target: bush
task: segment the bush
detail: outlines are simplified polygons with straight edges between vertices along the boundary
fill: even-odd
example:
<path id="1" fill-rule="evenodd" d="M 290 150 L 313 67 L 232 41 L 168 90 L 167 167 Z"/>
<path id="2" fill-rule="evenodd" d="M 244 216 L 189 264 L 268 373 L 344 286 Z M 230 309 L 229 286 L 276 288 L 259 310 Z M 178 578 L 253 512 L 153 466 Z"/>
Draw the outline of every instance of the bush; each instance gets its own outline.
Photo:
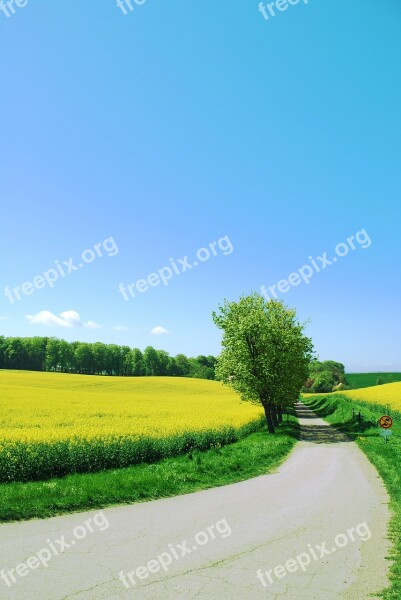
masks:
<path id="1" fill-rule="evenodd" d="M 325 372 L 318 373 L 308 391 L 311 393 L 328 393 L 332 391 L 333 386 L 333 382 L 332 378 L 330 374 Z"/>
<path id="2" fill-rule="evenodd" d="M 302 392 L 321 393 L 331 392 L 336 386 L 342 384 L 344 387 L 337 388 L 335 391 L 346 389 L 350 389 L 347 381 L 345 377 L 345 369 L 343 364 L 335 361 L 328 360 L 321 362 L 314 360 L 310 363 L 309 372 L 309 377 L 305 383 Z"/>

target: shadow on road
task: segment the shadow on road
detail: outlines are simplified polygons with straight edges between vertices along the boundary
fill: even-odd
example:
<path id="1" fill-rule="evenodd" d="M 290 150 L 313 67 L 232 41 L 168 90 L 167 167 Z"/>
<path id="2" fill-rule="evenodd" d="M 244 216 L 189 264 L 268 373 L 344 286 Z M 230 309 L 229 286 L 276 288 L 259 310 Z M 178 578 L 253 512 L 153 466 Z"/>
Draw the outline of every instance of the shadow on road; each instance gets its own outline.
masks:
<path id="1" fill-rule="evenodd" d="M 319 418 L 316 414 L 302 403 L 297 403 L 295 406 L 296 415 L 301 421 L 298 436 L 299 441 L 306 441 L 314 443 L 330 444 L 335 443 L 348 443 L 353 441 L 351 437 L 339 431 L 335 428 L 327 424 L 322 425 L 313 423 L 314 420 Z"/>

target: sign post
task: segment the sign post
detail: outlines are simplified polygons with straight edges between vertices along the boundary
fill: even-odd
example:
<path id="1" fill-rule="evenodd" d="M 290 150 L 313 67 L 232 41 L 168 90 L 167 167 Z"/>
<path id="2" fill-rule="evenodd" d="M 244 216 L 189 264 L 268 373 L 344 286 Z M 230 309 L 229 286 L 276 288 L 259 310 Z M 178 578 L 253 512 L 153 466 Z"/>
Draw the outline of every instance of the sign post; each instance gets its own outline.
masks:
<path id="1" fill-rule="evenodd" d="M 379 425 L 382 429 L 380 433 L 381 436 L 384 437 L 384 442 L 386 443 L 388 442 L 388 438 L 392 435 L 392 430 L 390 429 L 393 423 L 393 420 L 391 416 L 387 415 L 383 415 L 379 420 Z"/>
<path id="2" fill-rule="evenodd" d="M 390 429 L 382 429 L 380 433 L 381 436 L 384 437 L 384 442 L 387 443 L 388 439 L 392 434 L 392 430 Z"/>

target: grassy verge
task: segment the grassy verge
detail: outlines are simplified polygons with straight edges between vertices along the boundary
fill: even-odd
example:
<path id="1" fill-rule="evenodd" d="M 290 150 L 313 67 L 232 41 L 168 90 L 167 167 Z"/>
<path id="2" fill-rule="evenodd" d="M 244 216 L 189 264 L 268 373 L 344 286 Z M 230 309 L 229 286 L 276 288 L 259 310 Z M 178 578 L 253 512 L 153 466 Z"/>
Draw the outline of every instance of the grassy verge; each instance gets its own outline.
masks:
<path id="1" fill-rule="evenodd" d="M 296 442 L 298 427 L 295 417 L 291 416 L 289 422 L 282 424 L 276 434 L 268 435 L 265 428 L 227 446 L 217 447 L 203 452 L 196 450 L 185 455 L 166 459 L 154 464 L 142 464 L 130 467 L 105 471 L 97 473 L 75 474 L 60 478 L 38 482 L 0 484 L 0 522 L 49 517 L 68 512 L 99 508 L 111 505 L 139 502 L 178 495 L 237 482 L 272 471 L 282 462 Z"/>
<path id="2" fill-rule="evenodd" d="M 394 411 L 389 411 L 387 407 L 360 401 L 352 401 L 338 394 L 326 396 L 313 396 L 304 399 L 305 404 L 334 426 L 350 435 L 373 464 L 384 481 L 390 497 L 390 507 L 392 514 L 389 531 L 392 547 L 390 558 L 394 561 L 390 573 L 391 587 L 382 592 L 381 596 L 387 600 L 399 600 L 401 596 L 401 413 Z M 393 418 L 392 437 L 386 445 L 383 439 L 379 434 L 377 423 L 379 416 L 390 413 Z M 357 416 L 360 410 L 361 420 L 353 418 L 352 411 L 353 407 Z"/>

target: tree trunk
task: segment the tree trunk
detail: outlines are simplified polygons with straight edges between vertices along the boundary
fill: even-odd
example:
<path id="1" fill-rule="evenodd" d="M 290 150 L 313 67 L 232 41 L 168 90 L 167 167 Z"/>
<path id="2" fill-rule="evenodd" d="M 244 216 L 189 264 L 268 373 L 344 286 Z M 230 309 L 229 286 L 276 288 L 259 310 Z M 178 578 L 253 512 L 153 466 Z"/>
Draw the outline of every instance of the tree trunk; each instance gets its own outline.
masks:
<path id="1" fill-rule="evenodd" d="M 265 413 L 268 431 L 270 433 L 275 433 L 274 425 L 273 423 L 271 406 L 267 404 L 263 404 L 264 411 Z"/>
<path id="2" fill-rule="evenodd" d="M 278 417 L 279 422 L 282 422 L 283 420 L 283 412 L 281 408 L 280 407 L 277 411 Z"/>
<path id="3" fill-rule="evenodd" d="M 274 405 L 273 407 L 272 405 L 271 410 L 272 419 L 274 427 L 278 427 L 279 425 L 279 423 L 277 413 L 277 409 Z"/>

